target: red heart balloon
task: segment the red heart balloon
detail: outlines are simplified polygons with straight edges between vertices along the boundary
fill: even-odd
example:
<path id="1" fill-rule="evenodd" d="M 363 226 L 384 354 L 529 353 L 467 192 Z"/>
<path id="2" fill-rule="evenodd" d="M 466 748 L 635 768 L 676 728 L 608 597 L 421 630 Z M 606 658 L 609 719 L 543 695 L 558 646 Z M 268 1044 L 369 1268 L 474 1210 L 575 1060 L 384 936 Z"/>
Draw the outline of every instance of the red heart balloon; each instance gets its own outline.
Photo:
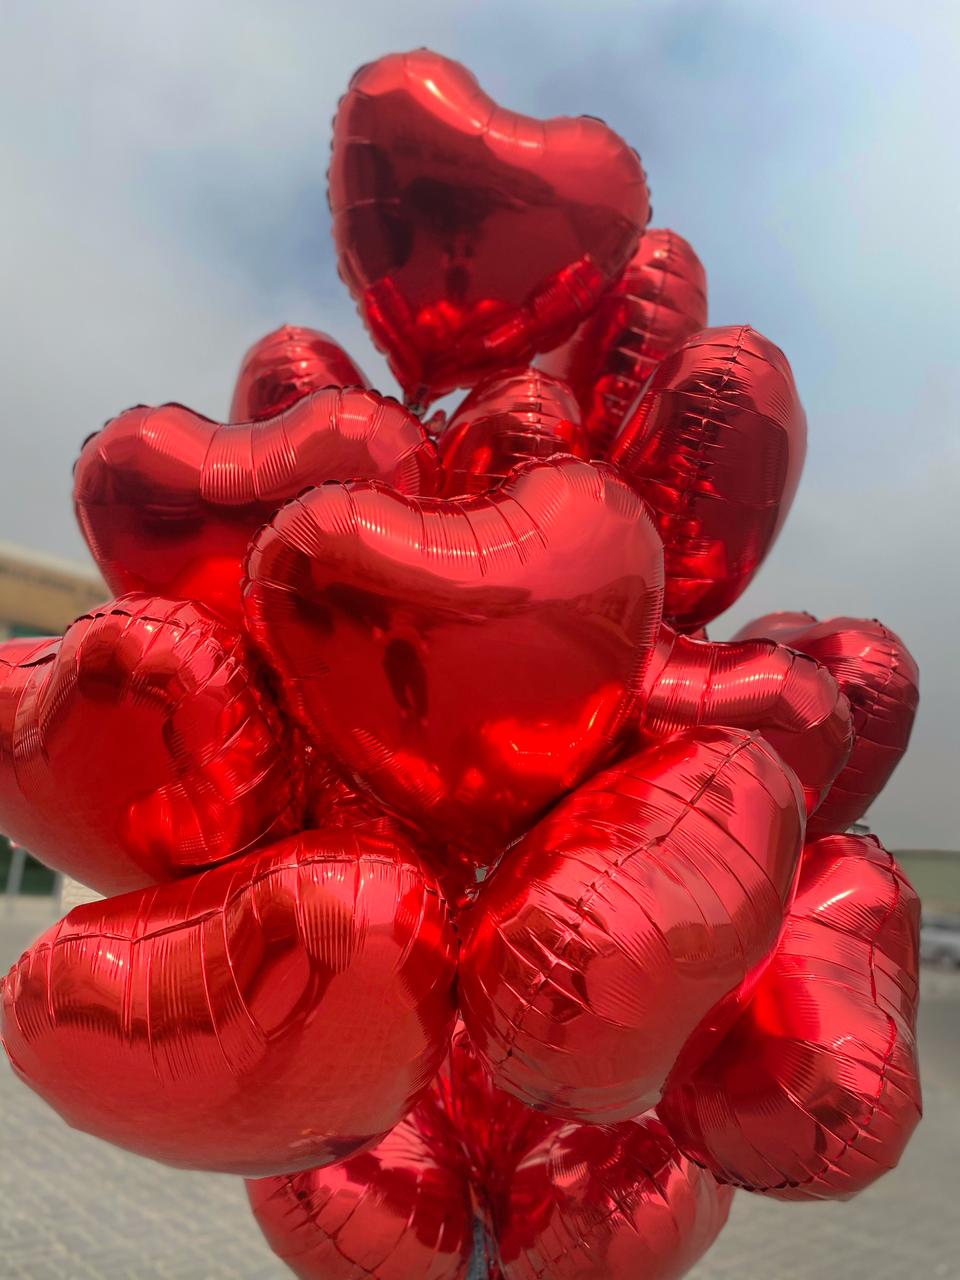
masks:
<path id="1" fill-rule="evenodd" d="M 336 827 L 365 828 L 385 838 L 399 834 L 401 839 L 416 838 L 421 862 L 438 884 L 445 899 L 452 909 L 458 910 L 472 900 L 474 891 L 472 867 L 463 867 L 461 860 L 450 860 L 443 848 L 428 844 L 420 832 L 391 813 L 385 811 L 369 793 L 351 785 L 312 744 L 298 737 L 298 749 L 302 750 L 305 764 L 306 790 L 305 827 L 327 830 Z"/>
<path id="2" fill-rule="evenodd" d="M 0 647 L 0 828 L 48 864 L 107 894 L 190 873 L 292 832 L 299 826 L 303 805 L 301 769 L 272 698 L 260 684 L 243 637 L 193 605 L 131 595 L 73 622 L 62 638 L 31 642 L 34 650 L 25 654 L 22 641 Z"/>
<path id="3" fill-rule="evenodd" d="M 309 394 L 328 387 L 370 387 L 366 377 L 336 341 L 326 333 L 306 327 L 284 325 L 264 336 L 246 352 L 237 378 L 230 411 L 230 422 L 243 423 L 271 418 L 285 411 Z"/>
<path id="4" fill-rule="evenodd" d="M 787 359 L 777 347 L 747 326 L 703 329 L 661 362 L 612 444 L 610 458 L 628 476 L 648 502 L 664 544 L 667 581 L 664 617 L 682 630 L 695 630 L 732 605 L 750 582 L 776 538 L 793 500 L 806 450 L 806 422 Z"/>
<path id="5" fill-rule="evenodd" d="M 859 820 L 884 788 L 908 746 L 919 700 L 919 672 L 915 661 L 901 638 L 876 620 L 837 617 L 820 623 L 810 614 L 772 614 L 746 625 L 739 636 L 760 636 L 775 631 L 780 642 L 813 657 L 834 675 L 851 705 L 854 735 L 851 756 L 808 825 L 809 837 L 842 832 Z"/>
<path id="6" fill-rule="evenodd" d="M 663 1126 L 653 1118 L 611 1126 L 567 1125 L 543 1141 L 522 1163 L 497 1220 L 500 1253 L 506 1280 L 663 1280 L 679 1280 L 716 1239 L 727 1218 L 732 1194 L 681 1154 Z"/>
<path id="7" fill-rule="evenodd" d="M 299 401 L 285 413 L 262 423 L 220 425 L 177 405 L 132 408 L 86 442 L 75 471 L 74 497 L 79 524 L 98 565 L 114 592 L 145 591 L 200 601 L 231 620 L 239 619 L 242 566 L 251 537 L 283 504 L 307 486 L 333 479 L 377 478 L 407 493 L 435 492 L 439 478 L 436 452 L 419 422 L 396 402 L 365 390 L 327 388 Z"/>
<path id="8" fill-rule="evenodd" d="M 786 1200 L 849 1198 L 896 1164 L 921 1114 L 915 1040 L 918 975 L 919 900 L 892 858 L 873 837 L 833 836 L 814 841 L 804 852 L 796 898 L 774 960 L 760 980 L 745 1010 L 716 1049 L 697 1069 L 668 1088 L 659 1111 L 683 1150 L 722 1180 Z"/>
<path id="9" fill-rule="evenodd" d="M 723 1005 L 763 965 L 776 943 L 792 888 L 803 835 L 802 797 L 796 779 L 759 735 L 732 729 L 704 729 L 676 737 L 591 779 L 557 807 L 504 856 L 463 921 L 460 1004 L 468 1031 L 499 1086 L 530 1104 L 566 1118 L 608 1123 L 638 1115 L 654 1103 L 679 1056 L 696 1057 L 736 1011 Z"/>
<path id="10" fill-rule="evenodd" d="M 311 1280 L 463 1280 L 470 1269 L 474 1246 L 474 1219 L 467 1169 L 454 1132 L 443 1116 L 432 1093 L 375 1147 L 334 1166 L 250 1182 L 246 1185 L 254 1215 L 271 1248 L 297 1277 Z"/>
<path id="11" fill-rule="evenodd" d="M 778 611 L 762 616 L 743 626 L 732 639 L 736 641 L 750 639 L 770 639 L 782 643 L 787 643 L 789 638 L 807 629 L 819 621 L 813 614 L 803 611 Z"/>
<path id="12" fill-rule="evenodd" d="M 703 266 L 689 243 L 670 229 L 650 229 L 641 237 L 637 251 L 623 274 L 568 343 L 544 357 L 541 362 L 547 371 L 569 382 L 581 406 L 594 457 L 604 457 L 612 440 L 655 368 L 673 349 L 707 323 L 707 285 Z"/>
<path id="13" fill-rule="evenodd" d="M 500 483 L 514 467 L 525 461 L 548 458 L 561 452 L 585 459 L 589 457 L 588 440 L 580 424 L 580 411 L 571 391 L 564 383 L 532 367 L 506 374 L 496 374 L 484 380 L 462 403 L 437 442 L 444 471 L 444 496 L 481 494 Z"/>
<path id="14" fill-rule="evenodd" d="M 455 941 L 441 897 L 420 869 L 412 846 L 342 829 L 328 833 L 308 832 L 192 878 L 78 908 L 33 944 L 3 982 L 3 1040 L 16 1073 L 72 1125 L 156 1160 L 187 1167 L 261 1176 L 342 1160 L 394 1127 L 426 1088 L 446 1052 L 454 1015 Z"/>
<path id="15" fill-rule="evenodd" d="M 816 809 L 850 756 L 854 736 L 850 706 L 831 673 L 816 660 L 769 640 L 720 643 L 680 636 L 664 623 L 653 662 L 649 665 L 636 726 L 636 745 L 661 739 L 684 729 L 709 724 L 759 730 L 797 775 L 804 791 L 808 815 Z"/>
<path id="16" fill-rule="evenodd" d="M 518 1165 L 538 1143 L 561 1127 L 562 1122 L 533 1109 L 497 1087 L 484 1067 L 464 1026 L 461 1022 L 454 1031 L 450 1053 L 431 1089 L 438 1105 L 466 1158 L 476 1192 L 477 1210 L 490 1234 L 494 1232 L 492 1209 L 510 1190 Z"/>
<path id="17" fill-rule="evenodd" d="M 375 340 L 413 403 L 423 404 L 456 387 L 473 385 L 487 373 L 525 362 L 567 338 L 631 257 L 650 214 L 645 176 L 637 155 L 601 122 L 589 117 L 540 121 L 497 107 L 463 66 L 423 49 L 405 54 L 392 54 L 359 69 L 340 103 L 335 121 L 329 183 L 339 267 Z"/>
<path id="18" fill-rule="evenodd" d="M 324 752 L 385 804 L 418 823 L 436 842 L 467 850 L 476 863 L 487 865 L 551 803 L 592 771 L 625 729 L 659 623 L 662 582 L 659 544 L 640 498 L 611 470 L 566 457 L 523 466 L 489 496 L 466 500 L 412 499 L 372 483 L 315 488 L 284 508 L 252 544 L 245 603 L 249 628 L 273 667 L 293 711 Z"/>

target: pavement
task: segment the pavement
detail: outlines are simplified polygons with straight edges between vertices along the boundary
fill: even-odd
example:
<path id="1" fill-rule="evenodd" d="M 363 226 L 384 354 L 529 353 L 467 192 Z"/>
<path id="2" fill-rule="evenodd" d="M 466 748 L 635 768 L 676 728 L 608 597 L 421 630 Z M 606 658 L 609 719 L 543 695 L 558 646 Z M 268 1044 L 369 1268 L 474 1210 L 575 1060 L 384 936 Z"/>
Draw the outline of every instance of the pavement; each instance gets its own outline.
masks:
<path id="1" fill-rule="evenodd" d="M 128 1154 L 70 1129 L 14 1077 L 5 1062 L 0 1067 L 0 1279 L 7 1280 L 289 1280 L 290 1274 L 272 1257 L 249 1214 L 242 1184 L 237 1178 L 172 1170 Z M 960 1280 L 960 1220 L 956 1196 L 960 1134 L 960 972 L 929 970 L 924 973 L 920 1035 L 926 1115 L 899 1168 L 854 1201 L 843 1204 L 785 1205 L 740 1193 L 735 1200 L 730 1222 L 709 1256 L 689 1274 L 689 1280 L 935 1280 Z M 0 899 L 0 972 L 4 970 L 53 917 L 46 901 L 22 902 L 8 915 Z"/>

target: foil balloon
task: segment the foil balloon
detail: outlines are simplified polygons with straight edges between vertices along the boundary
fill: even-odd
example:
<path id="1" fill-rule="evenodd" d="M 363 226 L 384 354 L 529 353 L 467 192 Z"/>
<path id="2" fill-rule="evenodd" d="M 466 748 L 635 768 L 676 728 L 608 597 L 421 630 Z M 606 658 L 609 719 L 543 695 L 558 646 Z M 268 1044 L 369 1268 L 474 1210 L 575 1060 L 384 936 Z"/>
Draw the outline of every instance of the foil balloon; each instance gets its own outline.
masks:
<path id="1" fill-rule="evenodd" d="M 796 779 L 760 736 L 739 730 L 705 728 L 680 735 L 591 779 L 558 806 L 505 855 L 462 922 L 461 1005 L 465 1025 L 497 1084 L 527 1103 L 564 1118 L 607 1124 L 638 1115 L 654 1103 L 683 1051 L 686 1061 L 705 1051 L 776 944 L 794 881 L 804 829 L 802 797 Z"/>
<path id="2" fill-rule="evenodd" d="M 506 1280 L 675 1280 L 683 1275 L 714 1242 L 728 1216 L 731 1193 L 680 1153 L 671 1137 L 655 1117 L 608 1126 L 567 1125 L 541 1142 L 519 1166 L 508 1197 L 497 1215 L 498 1243 Z"/>
<path id="3" fill-rule="evenodd" d="M 243 423 L 271 418 L 285 411 L 309 394 L 328 387 L 369 387 L 368 380 L 347 354 L 332 337 L 318 330 L 297 326 L 284 325 L 261 338 L 245 354 L 236 383 L 230 411 L 230 422 Z"/>
<path id="4" fill-rule="evenodd" d="M 51 866 L 104 893 L 115 893 L 188 874 L 295 831 L 302 821 L 303 789 L 302 771 L 271 695 L 261 684 L 244 638 L 197 606 L 145 596 L 128 596 L 76 620 L 61 637 L 0 646 L 0 828 Z"/>
<path id="5" fill-rule="evenodd" d="M 414 1277 L 455 1280 L 474 1275 L 482 1258 L 484 1280 L 495 1280 L 500 1274 L 493 1237 L 493 1203 L 503 1203 L 520 1160 L 560 1124 L 527 1108 L 492 1085 L 461 1024 L 454 1033 L 449 1054 L 426 1094 L 402 1122 L 375 1147 L 334 1166 L 248 1182 L 248 1191 L 254 1214 L 274 1252 L 303 1280 L 409 1280 Z"/>
<path id="6" fill-rule="evenodd" d="M 329 193 L 340 270 L 377 345 L 384 351 L 411 404 L 422 405 L 459 386 L 471 386 L 489 373 L 525 363 L 569 337 L 632 256 L 650 213 L 646 181 L 638 156 L 614 133 L 594 118 L 536 120 L 496 106 L 464 67 L 427 50 L 387 56 L 358 70 L 335 115 Z"/>
<path id="7" fill-rule="evenodd" d="M 774 614 L 746 625 L 741 635 L 762 635 L 774 630 L 783 643 L 813 657 L 834 675 L 852 707 L 854 737 L 850 758 L 807 828 L 811 836 L 841 832 L 860 819 L 883 789 L 908 746 L 919 700 L 919 674 L 916 662 L 899 636 L 875 620 L 838 617 L 821 622 L 805 614 Z"/>
<path id="8" fill-rule="evenodd" d="M 543 368 L 568 382 L 581 406 L 594 457 L 603 457 L 629 410 L 659 363 L 680 343 L 707 324 L 707 288 L 704 268 L 691 246 L 676 232 L 666 229 L 650 229 L 642 236 L 637 250 L 621 277 L 603 297 L 592 315 L 583 322 L 569 342 L 541 359 Z"/>
<path id="9" fill-rule="evenodd" d="M 788 362 L 780 349 L 747 326 L 702 329 L 660 363 L 639 400 L 627 415 L 610 449 L 610 458 L 629 477 L 649 504 L 664 545 L 667 583 L 664 617 L 682 631 L 695 630 L 729 608 L 749 584 L 773 543 L 793 501 L 806 451 L 806 422 Z"/>
<path id="10" fill-rule="evenodd" d="M 580 409 L 567 385 L 532 367 L 510 373 L 494 375 L 481 382 L 459 407 L 437 442 L 444 469 L 444 496 L 482 494 L 502 481 L 514 467 L 525 461 L 548 458 L 561 452 L 588 459 L 589 446 L 580 422 Z"/>
<path id="11" fill-rule="evenodd" d="M 313 483 L 354 478 L 379 478 L 405 493 L 435 493 L 439 476 L 436 452 L 419 422 L 396 402 L 365 390 L 328 388 L 299 401 L 288 412 L 262 422 L 233 425 L 216 423 L 177 405 L 130 409 L 87 440 L 75 470 L 74 499 L 81 530 L 104 577 L 115 592 L 148 591 L 202 602 L 230 620 L 239 619 L 242 567 L 251 536 L 288 500 Z"/>
<path id="12" fill-rule="evenodd" d="M 636 725 L 636 739 L 653 742 L 687 728 L 708 724 L 759 730 L 796 774 L 803 787 L 808 813 L 815 811 L 848 759 L 854 741 L 850 705 L 829 670 L 813 659 L 767 639 L 723 644 L 681 636 L 664 623 L 647 675 Z"/>
<path id="13" fill-rule="evenodd" d="M 782 643 L 789 643 L 789 639 L 819 622 L 814 615 L 805 611 L 778 611 L 760 617 L 744 625 L 734 636 L 732 640 L 761 639 L 770 639 Z"/>
<path id="14" fill-rule="evenodd" d="M 659 1111 L 683 1150 L 722 1180 L 785 1200 L 840 1199 L 854 1195 L 896 1164 L 921 1114 L 915 1039 L 918 966 L 919 901 L 893 859 L 872 837 L 834 836 L 813 841 L 804 852 L 796 897 L 777 953 L 736 1023 L 707 1059 L 668 1089 Z"/>
<path id="15" fill-rule="evenodd" d="M 439 1073 L 427 1101 L 434 1097 L 465 1158 L 469 1176 L 475 1223 L 474 1258 L 469 1280 L 504 1280 L 496 1237 L 520 1162 L 548 1135 L 558 1130 L 562 1122 L 533 1110 L 498 1088 L 482 1065 L 462 1022 L 454 1032 L 450 1053 Z"/>
<path id="16" fill-rule="evenodd" d="M 397 833 L 402 841 L 415 837 L 422 864 L 437 883 L 449 907 L 456 912 L 474 898 L 473 870 L 464 867 L 461 860 L 449 857 L 443 847 L 428 843 L 421 832 L 380 806 L 373 796 L 349 783 L 321 752 L 301 735 L 296 735 L 297 749 L 302 752 L 304 762 L 306 801 L 306 826 L 324 829 L 343 827 L 362 828 L 388 839 Z"/>
<path id="17" fill-rule="evenodd" d="M 374 1148 L 334 1166 L 249 1182 L 248 1191 L 254 1215 L 273 1251 L 300 1280 L 453 1280 L 465 1280 L 474 1250 L 474 1221 L 468 1181 L 454 1135 L 437 1134 L 432 1115 L 424 1117 L 422 1107 L 415 1110 Z"/>
<path id="18" fill-rule="evenodd" d="M 484 1067 L 464 1026 L 461 1022 L 454 1031 L 450 1053 L 435 1081 L 431 1091 L 464 1153 L 471 1176 L 477 1213 L 492 1236 L 495 1229 L 492 1217 L 493 1208 L 509 1191 L 518 1165 L 537 1144 L 560 1127 L 563 1122 L 527 1106 L 518 1099 L 498 1088 Z"/>
<path id="19" fill-rule="evenodd" d="M 414 848 L 364 832 L 306 832 L 193 878 L 77 908 L 32 945 L 2 983 L 3 1041 L 15 1072 L 73 1126 L 167 1164 L 255 1176 L 287 1172 L 343 1160 L 389 1131 L 425 1091 L 446 1052 L 454 1014 L 455 943 L 443 902 L 418 865 Z"/>
<path id="20" fill-rule="evenodd" d="M 275 671 L 289 706 L 326 756 L 388 807 L 414 821 L 433 842 L 464 848 L 474 864 L 487 865 L 550 804 L 595 769 L 627 726 L 659 626 L 662 590 L 661 548 L 642 502 L 612 469 L 564 457 L 522 466 L 492 495 L 468 500 L 412 499 L 371 483 L 315 488 L 284 508 L 253 542 L 245 597 L 248 627 Z"/>
<path id="21" fill-rule="evenodd" d="M 372 823 L 379 824 L 382 831 L 398 829 L 395 819 L 381 811 L 368 795 L 351 786 L 343 777 L 313 745 L 301 738 L 298 742 L 298 749 L 303 753 L 306 785 L 306 826 L 321 829 L 346 826 L 351 827 Z"/>

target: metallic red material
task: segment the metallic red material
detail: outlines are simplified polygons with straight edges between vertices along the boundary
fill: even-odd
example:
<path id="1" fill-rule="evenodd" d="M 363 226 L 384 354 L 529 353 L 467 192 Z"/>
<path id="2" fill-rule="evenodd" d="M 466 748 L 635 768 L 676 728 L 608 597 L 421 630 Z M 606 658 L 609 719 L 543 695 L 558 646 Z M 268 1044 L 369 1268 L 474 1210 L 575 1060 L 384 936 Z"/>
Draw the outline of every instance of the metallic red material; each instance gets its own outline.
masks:
<path id="1" fill-rule="evenodd" d="M 562 1122 L 527 1106 L 518 1099 L 498 1088 L 481 1062 L 471 1039 L 461 1022 L 454 1033 L 450 1053 L 431 1089 L 466 1158 L 474 1189 L 477 1211 L 492 1234 L 494 1227 L 491 1215 L 494 1204 L 507 1195 L 519 1163 L 543 1139 L 560 1128 Z"/>
<path id="2" fill-rule="evenodd" d="M 377 484 L 330 485 L 309 492 L 284 508 L 253 542 L 245 600 L 249 628 L 276 673 L 290 707 L 332 762 L 386 805 L 420 825 L 431 840 L 459 850 L 473 864 L 488 865 L 555 800 L 597 768 L 627 727 L 659 627 L 662 589 L 661 547 L 641 501 L 613 469 L 566 457 L 524 465 L 489 496 L 457 501 L 405 498 Z"/>
<path id="3" fill-rule="evenodd" d="M 465 876 L 463 866 L 445 856 L 444 848 L 428 844 L 420 832 L 383 808 L 371 794 L 352 786 L 302 734 L 297 734 L 297 749 L 304 754 L 306 783 L 306 810 L 305 827 L 326 830 L 345 826 L 352 829 L 363 828 L 386 838 L 398 833 L 401 840 L 415 839 L 421 863 L 437 883 L 450 908 L 456 911 L 473 898 L 473 869 Z"/>
<path id="4" fill-rule="evenodd" d="M 31 946 L 2 984 L 3 1041 L 16 1073 L 72 1125 L 151 1158 L 179 1166 L 259 1176 L 343 1160 L 393 1127 L 425 1091 L 446 1052 L 454 1016 L 455 942 L 442 899 L 420 869 L 414 848 L 361 830 L 308 832 L 195 877 L 78 908 Z"/>
<path id="5" fill-rule="evenodd" d="M 750 639 L 768 639 L 775 640 L 779 643 L 788 643 L 789 639 L 817 623 L 818 619 L 811 613 L 804 611 L 778 611 L 762 616 L 743 626 L 732 639 L 736 641 Z"/>
<path id="6" fill-rule="evenodd" d="M 273 1251 L 302 1280 L 465 1280 L 474 1247 L 474 1217 L 466 1171 L 453 1134 L 438 1134 L 433 1119 L 421 1104 L 374 1148 L 334 1166 L 250 1182 L 247 1189 L 256 1219 Z"/>
<path id="7" fill-rule="evenodd" d="M 241 423 L 269 419 L 285 411 L 309 394 L 328 387 L 370 387 L 366 377 L 334 339 L 321 331 L 305 327 L 284 325 L 261 338 L 246 352 L 237 378 L 230 411 L 230 422 Z"/>
<path id="8" fill-rule="evenodd" d="M 449 1057 L 425 1097 L 395 1130 L 373 1149 L 332 1167 L 252 1181 L 247 1186 L 254 1214 L 273 1250 L 301 1280 L 404 1280 L 421 1276 L 438 1280 L 464 1280 L 474 1249 L 474 1216 L 478 1215 L 489 1235 L 480 1247 L 490 1276 L 516 1280 L 586 1277 L 607 1280 L 680 1277 L 710 1245 L 726 1220 L 732 1193 L 684 1157 L 654 1116 L 607 1127 L 566 1125 L 529 1109 L 492 1085 L 462 1028 L 455 1034 Z"/>
<path id="9" fill-rule="evenodd" d="M 653 1116 L 609 1127 L 568 1125 L 544 1140 L 520 1165 L 504 1208 L 497 1215 L 499 1246 L 506 1280 L 678 1280 L 714 1242 L 727 1218 L 732 1193 L 682 1155 L 664 1127 Z"/>
<path id="10" fill-rule="evenodd" d="M 421 405 L 459 386 L 472 386 L 488 373 L 524 363 L 568 338 L 628 261 L 649 218 L 649 197 L 640 158 L 614 133 L 594 118 L 536 120 L 496 106 L 462 65 L 423 49 L 384 57 L 356 72 L 335 116 L 329 192 L 340 269 L 378 346 L 386 353 L 410 403 Z"/>
<path id="11" fill-rule="evenodd" d="M 530 367 L 510 373 L 493 375 L 478 385 L 459 407 L 437 442 L 444 469 L 443 496 L 478 495 L 499 484 L 514 467 L 525 461 L 548 458 L 562 452 L 587 460 L 590 453 L 586 435 L 580 424 L 580 409 L 567 385 L 537 369 Z"/>
<path id="12" fill-rule="evenodd" d="M 593 778 L 561 803 L 506 854 L 461 922 L 460 994 L 464 1023 L 497 1084 L 524 1101 L 561 1117 L 607 1124 L 638 1115 L 654 1103 L 680 1055 L 694 1061 L 732 1019 L 744 992 L 775 947 L 793 886 L 803 835 L 803 798 L 795 778 L 760 736 L 739 730 L 705 728 L 682 734 Z"/>
<path id="13" fill-rule="evenodd" d="M 759 730 L 797 775 L 804 791 L 808 815 L 816 809 L 850 756 L 854 736 L 850 706 L 831 673 L 815 660 L 769 640 L 718 643 L 681 636 L 664 624 L 647 676 L 636 726 L 638 742 L 656 741 L 684 729 L 707 724 Z"/>
<path id="14" fill-rule="evenodd" d="M 658 364 L 679 344 L 707 324 L 707 283 L 703 265 L 688 242 L 671 229 L 650 229 L 641 237 L 637 251 L 620 278 L 600 301 L 594 313 L 584 321 L 569 342 L 541 359 L 542 368 L 568 382 L 581 406 L 594 457 L 604 457 L 615 434 Z"/>
<path id="15" fill-rule="evenodd" d="M 694 335 L 658 366 L 643 394 L 626 418 L 611 448 L 610 459 L 623 470 L 649 504 L 664 544 L 667 581 L 665 619 L 687 632 L 709 622 L 733 604 L 752 579 L 779 532 L 795 494 L 806 450 L 806 421 L 787 359 L 777 347 L 747 326 L 706 329 Z"/>
<path id="16" fill-rule="evenodd" d="M 919 672 L 915 661 L 901 638 L 876 620 L 837 617 L 819 623 L 812 615 L 772 614 L 746 625 L 739 635 L 763 635 L 775 630 L 781 642 L 816 659 L 833 674 L 851 704 L 854 734 L 852 753 L 825 799 L 808 824 L 808 837 L 842 832 L 861 818 L 884 788 L 908 746 L 919 700 Z"/>
<path id="17" fill-rule="evenodd" d="M 303 773 L 274 701 L 262 684 L 245 639 L 197 606 L 146 596 L 127 596 L 78 619 L 58 638 L 0 646 L 0 828 L 49 865 L 104 893 L 117 893 L 190 873 L 296 831 L 303 818 Z"/>
<path id="18" fill-rule="evenodd" d="M 398 1127 L 374 1148 L 335 1166 L 248 1182 L 248 1191 L 256 1219 L 275 1253 L 303 1280 L 358 1280 L 360 1276 L 384 1280 L 410 1280 L 414 1277 L 454 1280 L 464 1278 L 479 1246 L 484 1256 L 489 1280 L 500 1276 L 492 1234 L 481 1244 L 475 1233 L 475 1221 L 482 1221 L 488 1233 L 493 1231 L 492 1205 L 504 1202 L 520 1160 L 559 1123 L 529 1109 L 496 1088 L 482 1067 L 461 1025 L 454 1034 L 450 1052 L 426 1094 Z"/>
<path id="19" fill-rule="evenodd" d="M 896 1164 L 920 1116 L 921 1102 L 915 1043 L 918 966 L 919 900 L 893 859 L 873 837 L 831 836 L 812 842 L 804 851 L 797 893 L 776 957 L 761 978 L 745 1010 L 713 1053 L 691 1074 L 670 1085 L 659 1112 L 682 1149 L 722 1180 L 785 1200 L 850 1198 Z"/>
<path id="20" fill-rule="evenodd" d="M 297 402 L 288 412 L 261 423 L 221 425 L 177 405 L 132 408 L 87 440 L 75 470 L 74 496 L 78 521 L 96 562 L 114 592 L 145 591 L 199 601 L 231 620 L 239 619 L 242 567 L 250 539 L 281 505 L 311 484 L 355 478 L 381 479 L 404 493 L 434 493 L 440 478 L 436 451 L 418 420 L 396 402 L 365 390 L 328 388 Z"/>

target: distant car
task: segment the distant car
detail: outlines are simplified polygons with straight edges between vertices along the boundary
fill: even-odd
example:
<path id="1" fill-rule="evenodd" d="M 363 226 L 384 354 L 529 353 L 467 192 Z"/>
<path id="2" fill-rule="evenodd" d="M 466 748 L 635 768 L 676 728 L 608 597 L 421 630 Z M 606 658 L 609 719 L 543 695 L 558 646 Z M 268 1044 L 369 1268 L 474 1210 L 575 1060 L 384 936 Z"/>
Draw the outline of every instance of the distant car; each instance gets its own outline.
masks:
<path id="1" fill-rule="evenodd" d="M 921 929 L 920 956 L 922 962 L 960 967 L 960 919 L 945 917 L 934 917 L 923 920 Z"/>

